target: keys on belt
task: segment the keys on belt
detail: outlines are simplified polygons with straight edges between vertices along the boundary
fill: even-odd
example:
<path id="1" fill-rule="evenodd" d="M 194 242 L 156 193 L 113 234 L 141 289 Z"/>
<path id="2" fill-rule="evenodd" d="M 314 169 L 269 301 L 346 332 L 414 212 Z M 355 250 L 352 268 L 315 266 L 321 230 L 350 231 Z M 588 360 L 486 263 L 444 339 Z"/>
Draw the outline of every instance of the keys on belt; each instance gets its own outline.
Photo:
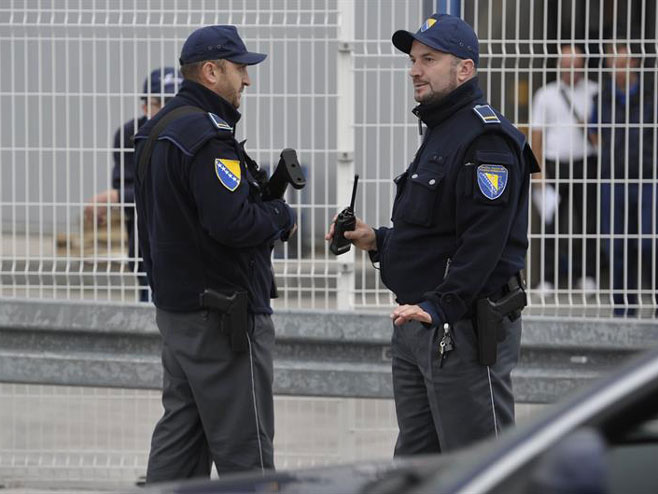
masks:
<path id="1" fill-rule="evenodd" d="M 439 343 L 439 367 L 442 368 L 446 357 L 448 353 L 454 349 L 454 341 L 451 332 L 450 328 L 450 324 L 446 322 L 443 326 L 443 334 L 441 339 Z"/>

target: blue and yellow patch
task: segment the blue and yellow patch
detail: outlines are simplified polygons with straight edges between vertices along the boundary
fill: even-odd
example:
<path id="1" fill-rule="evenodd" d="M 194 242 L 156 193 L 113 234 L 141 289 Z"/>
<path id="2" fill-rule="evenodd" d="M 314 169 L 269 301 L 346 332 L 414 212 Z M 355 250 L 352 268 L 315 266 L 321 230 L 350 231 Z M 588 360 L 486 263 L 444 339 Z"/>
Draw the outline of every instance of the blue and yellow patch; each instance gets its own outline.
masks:
<path id="1" fill-rule="evenodd" d="M 501 165 L 489 164 L 482 164 L 477 169 L 477 179 L 480 190 L 485 197 L 491 200 L 494 200 L 500 197 L 503 193 L 506 187 L 508 180 L 508 169 Z"/>
<path id="2" fill-rule="evenodd" d="M 500 120 L 492 108 L 488 105 L 476 105 L 472 110 L 479 116 L 482 121 L 486 124 L 500 123 Z"/>
<path id="3" fill-rule="evenodd" d="M 225 159 L 218 159 L 215 160 L 215 169 L 216 175 L 221 183 L 231 192 L 237 189 L 241 180 L 241 169 L 239 160 Z"/>
<path id="4" fill-rule="evenodd" d="M 430 28 L 437 22 L 436 19 L 432 18 L 428 18 L 423 24 L 420 29 L 421 32 L 425 32 L 426 31 Z"/>

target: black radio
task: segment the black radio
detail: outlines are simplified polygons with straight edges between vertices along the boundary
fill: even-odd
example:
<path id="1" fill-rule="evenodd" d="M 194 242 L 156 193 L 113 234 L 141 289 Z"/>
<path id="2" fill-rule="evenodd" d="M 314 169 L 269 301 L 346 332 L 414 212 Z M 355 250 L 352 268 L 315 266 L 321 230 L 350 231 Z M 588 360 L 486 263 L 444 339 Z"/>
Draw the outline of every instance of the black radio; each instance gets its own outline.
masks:
<path id="1" fill-rule="evenodd" d="M 354 231 L 356 224 L 356 217 L 354 213 L 354 206 L 359 176 L 357 173 L 355 176 L 350 206 L 346 207 L 338 216 L 335 222 L 332 241 L 330 245 L 330 249 L 333 254 L 340 255 L 349 251 L 351 247 L 351 242 L 343 236 L 345 231 Z"/>

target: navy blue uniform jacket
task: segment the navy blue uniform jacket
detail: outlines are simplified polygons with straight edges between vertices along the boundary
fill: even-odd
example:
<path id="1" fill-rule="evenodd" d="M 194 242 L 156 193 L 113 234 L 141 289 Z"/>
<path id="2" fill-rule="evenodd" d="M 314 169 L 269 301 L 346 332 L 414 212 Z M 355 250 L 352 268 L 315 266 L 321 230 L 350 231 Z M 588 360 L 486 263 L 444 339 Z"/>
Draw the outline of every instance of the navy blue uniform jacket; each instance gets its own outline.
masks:
<path id="1" fill-rule="evenodd" d="M 294 213 L 283 200 L 262 201 L 255 178 L 248 169 L 234 134 L 240 115 L 232 105 L 202 85 L 185 79 L 178 94 L 137 133 L 135 163 L 139 163 L 140 154 L 150 131 L 165 114 L 181 106 L 195 106 L 215 115 L 213 120 L 207 113 L 197 113 L 177 118 L 162 131 L 153 150 L 147 174 L 136 188 L 136 198 L 140 246 L 155 305 L 162 309 L 174 311 L 192 311 L 200 308 L 200 295 L 207 287 L 229 295 L 237 291 L 247 291 L 249 295 L 249 310 L 254 313 L 271 313 L 270 298 L 274 282 L 271 261 L 271 249 L 274 242 L 289 232 L 295 220 Z"/>
<path id="2" fill-rule="evenodd" d="M 382 282 L 395 293 L 399 304 L 419 304 L 431 315 L 434 324 L 452 323 L 471 315 L 476 299 L 499 292 L 507 281 L 524 267 L 528 241 L 527 237 L 529 174 L 539 169 L 524 136 L 501 115 L 486 104 L 476 78 L 459 87 L 436 105 L 418 105 L 413 112 L 428 126 L 424 140 L 409 168 L 396 179 L 397 191 L 392 214 L 393 228 L 382 227 L 376 230 L 377 252 L 370 256 L 379 261 Z M 480 113 L 473 110 L 478 105 L 487 105 L 479 108 Z"/>

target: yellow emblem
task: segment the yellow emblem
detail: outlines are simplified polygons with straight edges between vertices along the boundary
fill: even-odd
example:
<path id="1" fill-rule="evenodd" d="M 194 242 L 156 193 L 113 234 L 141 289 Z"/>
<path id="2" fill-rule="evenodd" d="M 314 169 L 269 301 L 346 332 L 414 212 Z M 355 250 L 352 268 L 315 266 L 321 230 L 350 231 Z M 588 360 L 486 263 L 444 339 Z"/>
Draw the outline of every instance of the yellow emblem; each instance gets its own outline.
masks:
<path id="1" fill-rule="evenodd" d="M 490 173 L 486 173 L 486 176 L 496 191 L 499 187 L 498 182 L 499 176 L 495 174 Z"/>
<path id="2" fill-rule="evenodd" d="M 220 182 L 231 192 L 237 189 L 241 180 L 240 160 L 224 159 L 219 158 L 215 160 L 215 169 L 216 175 Z"/>
<path id="3" fill-rule="evenodd" d="M 437 22 L 436 19 L 432 18 L 428 18 L 423 24 L 421 27 L 421 32 L 424 32 L 430 28 Z"/>

